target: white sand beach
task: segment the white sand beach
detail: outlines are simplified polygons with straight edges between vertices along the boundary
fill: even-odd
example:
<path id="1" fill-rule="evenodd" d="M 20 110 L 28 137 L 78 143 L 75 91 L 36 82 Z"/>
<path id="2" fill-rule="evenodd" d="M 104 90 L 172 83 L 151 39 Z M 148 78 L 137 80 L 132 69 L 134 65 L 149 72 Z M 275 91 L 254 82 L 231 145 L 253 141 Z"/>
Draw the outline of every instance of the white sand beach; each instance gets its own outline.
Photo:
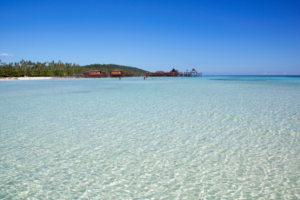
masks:
<path id="1" fill-rule="evenodd" d="M 0 81 L 9 81 L 18 80 L 18 78 L 16 77 L 2 77 L 1 76 Z"/>
<path id="2" fill-rule="evenodd" d="M 53 77 L 19 77 L 16 79 L 21 80 L 40 80 L 49 79 L 53 79 Z"/>
<path id="3" fill-rule="evenodd" d="M 0 81 L 6 81 L 21 80 L 42 80 L 49 79 L 53 79 L 53 77 L 8 77 L 6 78 L 0 78 Z"/>

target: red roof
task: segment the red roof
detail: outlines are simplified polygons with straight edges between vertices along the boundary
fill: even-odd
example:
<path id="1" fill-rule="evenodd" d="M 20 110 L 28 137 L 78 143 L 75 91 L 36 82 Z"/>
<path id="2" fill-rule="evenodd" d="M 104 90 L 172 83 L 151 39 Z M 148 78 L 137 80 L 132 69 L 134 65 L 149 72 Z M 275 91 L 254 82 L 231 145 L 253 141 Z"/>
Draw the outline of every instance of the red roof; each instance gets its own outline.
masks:
<path id="1" fill-rule="evenodd" d="M 119 69 L 113 69 L 115 70 L 111 70 L 111 72 L 114 71 L 123 71 Z"/>
<path id="2" fill-rule="evenodd" d="M 105 71 L 95 69 L 90 71 L 91 72 L 99 72 L 102 73 L 100 72 L 105 73 Z"/>

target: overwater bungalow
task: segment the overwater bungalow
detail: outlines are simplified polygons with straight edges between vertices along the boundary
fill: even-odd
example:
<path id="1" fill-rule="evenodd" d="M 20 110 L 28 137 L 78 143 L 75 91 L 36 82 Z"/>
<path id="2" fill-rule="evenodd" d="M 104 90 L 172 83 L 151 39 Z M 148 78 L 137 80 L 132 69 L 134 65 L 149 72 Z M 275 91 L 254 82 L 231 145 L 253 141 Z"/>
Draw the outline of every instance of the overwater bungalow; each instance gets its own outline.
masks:
<path id="1" fill-rule="evenodd" d="M 197 75 L 197 71 L 193 68 L 190 73 L 191 73 L 192 77 L 194 75 Z"/>
<path id="2" fill-rule="evenodd" d="M 198 72 L 193 68 L 190 73 L 190 76 L 194 77 L 197 76 L 202 76 L 202 73 L 200 72 Z"/>
<path id="3" fill-rule="evenodd" d="M 90 75 L 90 71 L 86 71 L 82 73 L 84 74 L 82 75 L 88 76 L 86 75 Z"/>
<path id="4" fill-rule="evenodd" d="M 112 70 L 110 72 L 111 77 L 112 76 L 121 76 L 122 74 L 122 70 L 116 69 Z"/>
<path id="5" fill-rule="evenodd" d="M 90 73 L 90 75 L 106 75 L 106 72 L 105 71 L 97 70 L 91 70 Z"/>
<path id="6" fill-rule="evenodd" d="M 154 73 L 152 72 L 148 72 L 147 71 L 146 76 L 163 77 L 165 76 L 170 77 L 200 77 L 202 76 L 202 72 L 197 72 L 194 68 L 190 71 L 186 70 L 186 72 L 180 72 L 174 68 L 170 71 L 170 72 L 158 71 Z"/>
<path id="7" fill-rule="evenodd" d="M 83 72 L 83 75 L 88 76 L 106 76 L 106 72 L 104 71 L 99 70 L 95 69 L 96 70 L 87 71 Z"/>
<path id="8" fill-rule="evenodd" d="M 166 73 L 167 76 L 178 76 L 178 70 L 175 70 L 174 67 L 171 71 Z"/>
<path id="9" fill-rule="evenodd" d="M 153 74 L 156 76 L 165 76 L 166 74 L 166 73 L 162 71 L 158 71 Z"/>
<path id="10" fill-rule="evenodd" d="M 128 71 L 124 71 L 123 73 L 122 71 L 122 76 L 131 77 L 129 76 L 134 76 L 134 74 L 133 73 Z"/>

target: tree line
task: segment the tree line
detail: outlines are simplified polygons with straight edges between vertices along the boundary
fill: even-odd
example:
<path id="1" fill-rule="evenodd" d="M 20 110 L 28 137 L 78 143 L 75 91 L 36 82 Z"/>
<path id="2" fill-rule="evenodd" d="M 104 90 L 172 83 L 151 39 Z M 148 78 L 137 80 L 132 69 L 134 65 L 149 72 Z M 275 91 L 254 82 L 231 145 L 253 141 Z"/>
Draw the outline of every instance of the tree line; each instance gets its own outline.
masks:
<path id="1" fill-rule="evenodd" d="M 108 74 L 111 70 L 115 69 L 119 69 L 125 71 L 129 71 L 137 75 L 145 74 L 147 71 L 132 67 L 112 64 L 95 64 L 91 65 L 81 66 L 75 63 L 64 63 L 59 60 L 58 62 L 53 61 L 51 62 L 34 62 L 21 60 L 20 62 L 11 63 L 5 64 L 0 64 L 0 77 L 8 77 L 37 76 L 60 76 L 81 75 L 85 71 L 89 71 L 94 69 L 98 69 L 104 71 Z"/>

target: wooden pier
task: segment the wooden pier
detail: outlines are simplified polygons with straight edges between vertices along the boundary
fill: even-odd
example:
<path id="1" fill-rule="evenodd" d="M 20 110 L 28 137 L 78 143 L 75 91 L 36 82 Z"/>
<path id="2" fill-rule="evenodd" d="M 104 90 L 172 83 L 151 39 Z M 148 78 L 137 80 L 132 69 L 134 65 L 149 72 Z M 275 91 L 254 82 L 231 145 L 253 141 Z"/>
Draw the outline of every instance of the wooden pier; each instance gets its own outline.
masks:
<path id="1" fill-rule="evenodd" d="M 186 72 L 182 72 L 178 75 L 180 76 L 185 77 L 202 77 L 202 72 L 198 72 L 193 68 L 189 73 L 188 69 Z"/>
<path id="2" fill-rule="evenodd" d="M 187 70 L 186 72 L 179 72 L 173 68 L 170 72 L 167 72 L 159 71 L 152 73 L 154 72 L 150 72 L 146 73 L 146 76 L 153 77 L 202 77 L 202 72 L 197 72 L 194 68 L 190 71 Z"/>

